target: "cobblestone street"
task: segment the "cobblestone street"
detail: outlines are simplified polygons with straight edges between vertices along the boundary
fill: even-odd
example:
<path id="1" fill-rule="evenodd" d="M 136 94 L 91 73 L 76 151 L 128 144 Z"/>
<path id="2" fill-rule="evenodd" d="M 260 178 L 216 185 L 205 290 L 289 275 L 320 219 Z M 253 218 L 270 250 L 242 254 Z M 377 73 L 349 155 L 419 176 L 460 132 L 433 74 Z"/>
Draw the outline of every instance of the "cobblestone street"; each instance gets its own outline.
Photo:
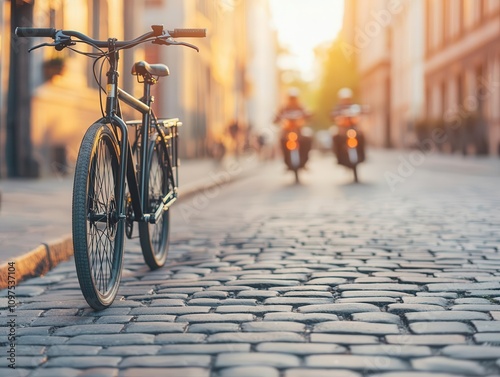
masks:
<path id="1" fill-rule="evenodd" d="M 292 174 L 285 172 L 281 161 L 273 162 L 230 185 L 213 188 L 176 204 L 171 212 L 172 228 L 169 263 L 165 268 L 152 272 L 145 266 L 137 239 L 126 241 L 124 270 L 119 296 L 110 308 L 99 313 L 90 309 L 80 293 L 73 260 L 61 264 L 45 276 L 25 281 L 17 286 L 15 370 L 9 369 L 7 337 L 9 333 L 6 291 L 2 291 L 0 376 L 59 377 L 85 376 L 262 377 L 347 377 L 378 376 L 391 377 L 500 376 L 500 160 L 429 155 L 413 166 L 407 152 L 372 151 L 366 164 L 360 166 L 360 184 L 351 184 L 351 173 L 334 164 L 332 156 L 314 156 L 299 185 L 294 185 Z M 220 171 L 220 180 L 230 172 Z M 399 177 L 396 183 L 387 179 Z"/>

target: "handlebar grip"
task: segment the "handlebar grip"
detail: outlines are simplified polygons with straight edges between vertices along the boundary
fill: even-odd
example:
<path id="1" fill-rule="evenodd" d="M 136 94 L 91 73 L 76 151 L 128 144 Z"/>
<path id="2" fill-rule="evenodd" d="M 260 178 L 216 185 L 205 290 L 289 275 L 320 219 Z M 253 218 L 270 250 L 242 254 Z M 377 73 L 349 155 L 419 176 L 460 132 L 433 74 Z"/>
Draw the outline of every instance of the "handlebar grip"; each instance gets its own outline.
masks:
<path id="1" fill-rule="evenodd" d="M 17 27 L 15 30 L 15 35 L 19 37 L 49 37 L 54 38 L 57 31 L 56 29 L 52 28 L 41 28 L 21 27 Z"/>
<path id="2" fill-rule="evenodd" d="M 185 28 L 177 29 L 177 28 L 172 31 L 169 31 L 170 36 L 174 38 L 190 37 L 195 38 L 201 38 L 206 37 L 206 29 L 183 29 Z"/>

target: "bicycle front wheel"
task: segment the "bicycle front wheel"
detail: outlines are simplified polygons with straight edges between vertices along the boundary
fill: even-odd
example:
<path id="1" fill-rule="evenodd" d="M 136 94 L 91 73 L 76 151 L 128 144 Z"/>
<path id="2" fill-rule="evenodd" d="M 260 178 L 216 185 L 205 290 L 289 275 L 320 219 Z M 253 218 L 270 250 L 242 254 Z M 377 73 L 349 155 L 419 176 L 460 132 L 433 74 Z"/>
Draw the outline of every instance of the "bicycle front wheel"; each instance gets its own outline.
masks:
<path id="1" fill-rule="evenodd" d="M 168 194 L 171 187 L 169 176 L 169 170 L 167 166 L 168 156 L 165 144 L 156 139 L 151 146 L 148 155 L 148 161 L 146 166 L 149 166 L 146 182 L 147 202 L 145 208 L 145 213 L 154 213 L 159 207 L 163 205 L 162 199 Z M 139 223 L 139 234 L 142 251 L 146 264 L 153 270 L 157 269 L 163 266 L 167 258 L 169 239 L 169 210 L 166 209 L 155 224 L 143 222 Z"/>
<path id="2" fill-rule="evenodd" d="M 75 262 L 79 283 L 84 297 L 89 305 L 96 310 L 101 310 L 111 305 L 117 293 L 121 276 L 123 255 L 124 233 L 124 222 L 120 220 L 118 209 L 118 199 L 119 160 L 118 143 L 108 124 L 95 123 L 91 126 L 86 133 L 81 145 L 77 161 L 74 181 L 72 214 L 73 240 Z"/>

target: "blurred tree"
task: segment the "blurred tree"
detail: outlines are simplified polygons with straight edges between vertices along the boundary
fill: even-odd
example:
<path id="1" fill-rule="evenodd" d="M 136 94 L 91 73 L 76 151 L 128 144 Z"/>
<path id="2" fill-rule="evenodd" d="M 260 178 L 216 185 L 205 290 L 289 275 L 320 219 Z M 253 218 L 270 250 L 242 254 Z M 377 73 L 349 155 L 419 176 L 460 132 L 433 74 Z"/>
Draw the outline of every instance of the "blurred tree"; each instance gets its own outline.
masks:
<path id="1" fill-rule="evenodd" d="M 314 101 L 314 110 L 313 124 L 315 129 L 326 129 L 331 126 L 330 113 L 337 104 L 338 100 L 337 95 L 338 90 L 344 87 L 348 87 L 352 89 L 354 93 L 354 102 L 359 101 L 358 82 L 358 77 L 356 65 L 356 56 L 347 56 L 341 47 L 345 44 L 340 36 L 330 44 L 332 45 L 320 47 L 316 50 L 316 55 L 321 69 Z"/>

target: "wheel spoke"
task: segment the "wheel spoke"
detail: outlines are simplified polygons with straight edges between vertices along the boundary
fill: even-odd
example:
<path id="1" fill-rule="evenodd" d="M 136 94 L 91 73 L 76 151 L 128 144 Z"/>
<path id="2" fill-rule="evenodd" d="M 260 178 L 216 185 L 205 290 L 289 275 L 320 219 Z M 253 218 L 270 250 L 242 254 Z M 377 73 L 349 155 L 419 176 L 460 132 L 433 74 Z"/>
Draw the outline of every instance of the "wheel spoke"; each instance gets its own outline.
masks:
<path id="1" fill-rule="evenodd" d="M 88 244 L 90 269 L 97 288 L 104 295 L 112 286 L 112 282 L 115 277 L 113 274 L 113 263 L 115 250 L 114 237 L 114 228 L 118 225 L 112 220 L 115 215 L 116 207 L 114 198 L 115 188 L 115 177 L 113 173 L 112 158 L 109 150 L 110 146 L 102 138 L 97 145 L 90 171 L 91 181 L 88 198 L 89 206 Z"/>
<path id="2" fill-rule="evenodd" d="M 168 221 L 169 215 L 168 210 L 163 212 L 155 224 L 140 224 L 141 247 L 147 264 L 153 269 L 160 267 L 164 264 L 167 255 L 168 239 Z M 166 151 L 164 145 L 157 142 L 152 155 L 149 160 L 148 185 L 148 192 L 147 190 L 148 200 L 147 211 L 154 214 L 160 206 L 163 206 L 163 199 L 170 190 L 169 187 L 168 172 L 166 164 L 167 158 Z"/>

